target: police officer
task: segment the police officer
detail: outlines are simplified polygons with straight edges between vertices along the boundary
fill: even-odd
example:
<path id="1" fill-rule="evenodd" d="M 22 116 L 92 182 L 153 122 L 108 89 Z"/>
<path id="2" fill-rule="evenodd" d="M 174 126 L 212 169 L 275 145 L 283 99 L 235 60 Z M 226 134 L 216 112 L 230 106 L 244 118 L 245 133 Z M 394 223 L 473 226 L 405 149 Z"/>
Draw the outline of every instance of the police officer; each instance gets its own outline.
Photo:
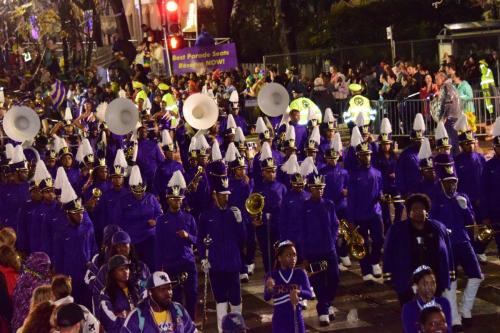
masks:
<path id="1" fill-rule="evenodd" d="M 192 246 L 197 244 L 197 227 L 193 216 L 183 210 L 182 205 L 186 188 L 186 184 L 183 176 L 180 170 L 176 170 L 173 174 L 167 185 L 166 196 L 167 207 L 164 214 L 157 218 L 156 243 L 156 247 L 155 251 L 156 257 L 156 269 L 166 271 L 170 276 L 177 277 L 185 272 L 188 274 L 187 279 L 182 286 L 176 286 L 173 290 L 173 300 L 185 304 L 186 310 L 194 320 L 195 315 L 197 296 L 197 275 L 195 259 Z M 181 302 L 185 296 L 185 303 Z"/>

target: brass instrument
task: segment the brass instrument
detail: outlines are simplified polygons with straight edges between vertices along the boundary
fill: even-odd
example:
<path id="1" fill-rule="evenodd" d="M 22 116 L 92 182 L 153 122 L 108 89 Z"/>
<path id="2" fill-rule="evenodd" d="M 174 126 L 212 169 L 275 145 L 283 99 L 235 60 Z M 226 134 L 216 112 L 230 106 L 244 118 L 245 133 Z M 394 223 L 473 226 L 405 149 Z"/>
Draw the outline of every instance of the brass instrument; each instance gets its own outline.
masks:
<path id="1" fill-rule="evenodd" d="M 496 234 L 500 233 L 500 231 L 495 231 L 491 225 L 479 225 L 475 224 L 473 225 L 469 225 L 465 227 L 468 228 L 472 228 L 474 232 L 474 236 L 481 242 L 488 242 L 493 239 L 493 238 Z"/>
<path id="2" fill-rule="evenodd" d="M 312 263 L 308 263 L 302 268 L 304 268 L 306 272 L 308 277 L 310 277 L 327 270 L 328 268 L 328 262 L 324 260 L 322 261 Z"/>
<path id="3" fill-rule="evenodd" d="M 187 282 L 188 276 L 189 276 L 187 272 L 183 272 L 179 274 L 176 279 L 172 280 L 171 282 L 173 286 L 180 285 L 182 285 L 186 280 Z"/>
<path id="4" fill-rule="evenodd" d="M 197 168 L 197 172 L 195 174 L 193 178 L 190 182 L 187 187 L 187 192 L 193 192 L 200 181 L 204 170 L 202 166 L 198 166 Z"/>
<path id="5" fill-rule="evenodd" d="M 389 194 L 383 194 L 381 200 L 379 200 L 383 203 L 391 204 L 398 203 L 404 203 L 405 201 L 406 200 L 402 199 L 400 195 L 393 196 Z"/>
<path id="6" fill-rule="evenodd" d="M 339 233 L 344 239 L 347 242 L 351 256 L 358 260 L 363 259 L 366 255 L 366 251 L 364 238 L 362 236 L 358 231 L 358 227 L 356 227 L 351 224 L 344 219 L 341 219 L 339 227 Z"/>
<path id="7" fill-rule="evenodd" d="M 246 210 L 252 218 L 253 219 L 252 223 L 256 226 L 260 226 L 263 224 L 262 217 L 262 213 L 264 208 L 265 202 L 265 198 L 262 194 L 258 193 L 253 193 L 246 199 L 245 204 L 245 208 Z"/>
<path id="8" fill-rule="evenodd" d="M 99 200 L 102 196 L 102 191 L 97 187 L 92 190 L 92 194 L 93 198 L 96 198 L 94 199 Z"/>

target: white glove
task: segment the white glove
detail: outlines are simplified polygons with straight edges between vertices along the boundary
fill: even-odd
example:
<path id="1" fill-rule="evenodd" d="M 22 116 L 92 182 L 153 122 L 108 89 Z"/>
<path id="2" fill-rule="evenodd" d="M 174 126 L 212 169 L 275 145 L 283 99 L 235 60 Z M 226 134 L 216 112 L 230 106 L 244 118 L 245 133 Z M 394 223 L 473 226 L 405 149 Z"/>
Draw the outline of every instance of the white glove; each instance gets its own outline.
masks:
<path id="1" fill-rule="evenodd" d="M 201 267 L 204 273 L 208 273 L 210 268 L 211 268 L 210 264 L 208 260 L 209 259 L 202 259 L 201 262 Z"/>
<path id="2" fill-rule="evenodd" d="M 467 199 L 465 197 L 461 196 L 457 196 L 456 199 L 459 205 L 462 209 L 467 209 Z"/>
<path id="3" fill-rule="evenodd" d="M 229 209 L 231 209 L 234 215 L 237 222 L 240 223 L 242 222 L 242 216 L 241 212 L 237 207 L 233 206 Z"/>

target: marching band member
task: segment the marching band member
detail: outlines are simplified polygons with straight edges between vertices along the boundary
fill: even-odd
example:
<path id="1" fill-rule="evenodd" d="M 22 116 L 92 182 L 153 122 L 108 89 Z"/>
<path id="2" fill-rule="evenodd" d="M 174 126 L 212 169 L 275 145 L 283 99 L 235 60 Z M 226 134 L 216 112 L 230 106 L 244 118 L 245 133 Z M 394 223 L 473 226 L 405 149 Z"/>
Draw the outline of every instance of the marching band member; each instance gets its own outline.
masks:
<path id="1" fill-rule="evenodd" d="M 125 177 L 128 169 L 128 164 L 126 160 L 125 155 L 122 149 L 118 149 L 113 164 L 112 171 L 110 175 L 111 181 L 111 185 L 109 189 L 102 194 L 102 198 L 100 199 L 103 210 L 106 214 L 105 225 L 115 224 L 118 225 L 118 221 L 115 220 L 119 203 L 122 197 L 130 191 L 124 184 Z"/>
<path id="2" fill-rule="evenodd" d="M 221 177 L 215 186 L 213 194 L 213 204 L 208 210 L 203 212 L 200 218 L 199 227 L 198 248 L 201 253 L 202 263 L 202 267 L 205 272 L 208 271 L 210 275 L 210 280 L 216 303 L 218 329 L 221 333 L 221 325 L 222 319 L 228 312 L 228 304 L 231 308 L 231 312 L 242 313 L 242 309 L 240 283 L 240 271 L 242 264 L 241 262 L 240 251 L 244 244 L 245 238 L 245 228 L 242 217 L 241 211 L 235 206 L 229 206 L 229 179 L 226 177 Z M 210 245 L 203 244 L 207 236 L 213 240 Z M 204 257 L 208 245 L 208 258 Z"/>
<path id="3" fill-rule="evenodd" d="M 145 125 L 141 125 L 141 126 L 138 130 L 138 149 L 136 162 L 139 167 L 144 178 L 144 183 L 149 189 L 153 189 L 153 179 L 156 171 L 160 163 L 164 161 L 164 156 L 154 136 L 154 132 L 148 133 L 148 129 Z M 154 122 L 152 126 L 156 126 Z"/>
<path id="4" fill-rule="evenodd" d="M 436 278 L 433 270 L 429 266 L 421 265 L 413 272 L 412 279 L 412 283 L 416 288 L 416 295 L 414 299 L 408 302 L 403 305 L 401 317 L 405 333 L 418 333 L 418 320 L 424 305 L 433 302 L 441 306 L 442 309 L 445 316 L 448 328 L 447 332 L 451 333 L 451 329 L 452 325 L 451 320 L 451 310 L 449 301 L 445 298 L 440 296 L 434 296 L 440 294 L 436 292 Z"/>
<path id="5" fill-rule="evenodd" d="M 396 184 L 402 196 L 405 197 L 415 192 L 415 189 L 420 180 L 419 165 L 418 154 L 422 140 L 423 140 L 425 129 L 426 129 L 424 120 L 421 113 L 417 113 L 415 117 L 412 130 L 410 135 L 411 145 L 403 150 L 399 157 L 396 170 Z"/>
<path id="6" fill-rule="evenodd" d="M 297 149 L 295 142 L 295 131 L 293 126 L 288 126 L 286 129 L 284 141 L 282 143 L 281 149 L 284 150 L 285 155 L 284 157 L 285 163 L 279 167 L 277 174 L 277 179 L 286 186 L 289 191 L 291 185 L 290 180 L 290 174 L 283 169 L 284 165 L 288 163 L 297 163 L 297 157 L 296 153 Z M 294 162 L 290 162 L 293 160 Z"/>
<path id="7" fill-rule="evenodd" d="M 273 157 L 269 142 L 264 142 L 260 152 L 259 161 L 260 159 L 261 181 L 255 184 L 254 192 L 262 194 L 265 198 L 264 208 L 261 216 L 254 217 L 252 222 L 256 227 L 256 234 L 260 249 L 262 253 L 264 266 L 266 272 L 270 271 L 271 265 L 274 260 L 274 252 L 271 246 L 278 240 L 279 226 L 279 214 L 282 201 L 287 192 L 285 185 L 276 180 L 276 162 Z"/>
<path id="8" fill-rule="evenodd" d="M 236 131 L 237 126 L 234 118 L 232 114 L 228 114 L 226 121 L 225 128 L 224 126 L 223 128 L 221 124 L 221 129 L 224 128 L 223 131 L 223 141 L 220 147 L 222 155 L 223 154 L 225 154 L 229 144 L 234 142 Z"/>
<path id="9" fill-rule="evenodd" d="M 362 141 L 368 144 L 372 153 L 376 153 L 378 151 L 378 147 L 376 143 L 372 141 L 372 137 L 370 131 L 370 119 L 365 117 L 362 112 L 359 112 L 355 120 L 355 123 L 362 136 Z M 359 162 L 355 148 L 356 147 L 349 146 L 346 152 L 343 156 L 344 168 L 350 172 L 359 166 Z"/>
<path id="10" fill-rule="evenodd" d="M 146 186 L 142 179 L 138 165 L 134 165 L 131 170 L 129 181 L 130 192 L 124 195 L 119 202 L 115 210 L 115 220 L 120 227 L 130 235 L 138 255 L 140 259 L 144 261 L 150 269 L 154 266 L 155 232 L 156 220 L 162 213 L 159 202 L 153 194 L 146 192 Z"/>
<path id="11" fill-rule="evenodd" d="M 500 233 L 498 233 L 500 221 L 500 205 L 498 205 L 497 199 L 500 195 L 500 116 L 494 123 L 492 132 L 494 156 L 489 160 L 485 164 L 482 176 L 481 187 L 481 209 L 483 216 L 483 224 L 493 224 L 493 227 L 496 232 L 495 239 L 497 246 L 497 251 L 500 252 Z"/>
<path id="12" fill-rule="evenodd" d="M 443 121 L 439 121 L 435 130 L 435 135 L 436 155 L 437 155 L 445 153 L 446 154 L 451 154 L 451 150 L 452 146 L 449 143 L 449 136 L 446 129 L 444 124 Z"/>
<path id="13" fill-rule="evenodd" d="M 379 143 L 380 149 L 374 156 L 373 166 L 381 172 L 383 188 L 384 199 L 381 203 L 383 224 L 385 234 L 389 228 L 393 223 L 391 217 L 390 208 L 391 202 L 394 206 L 394 223 L 395 223 L 401 220 L 403 209 L 403 204 L 395 201 L 401 198 L 400 194 L 396 186 L 396 174 L 397 156 L 394 151 L 392 144 L 392 127 L 388 118 L 383 118 L 382 121 L 380 130 Z M 384 198 L 389 198 L 388 201 Z"/>
<path id="14" fill-rule="evenodd" d="M 312 129 L 310 137 L 308 139 L 304 148 L 303 154 L 304 158 L 311 157 L 312 157 L 314 162 L 319 165 L 318 166 L 320 169 L 323 166 L 318 163 L 320 159 L 317 153 L 318 153 L 318 149 L 321 139 L 320 133 L 319 126 L 316 126 Z"/>
<path id="15" fill-rule="evenodd" d="M 321 135 L 321 139 L 319 147 L 319 161 L 324 162 L 324 157 L 326 152 L 330 147 L 332 141 L 334 140 L 336 124 L 336 120 L 333 116 L 332 110 L 330 108 L 326 108 L 322 123 L 320 125 Z"/>
<path id="16" fill-rule="evenodd" d="M 363 281 L 368 283 L 377 278 L 382 277 L 382 271 L 379 264 L 383 242 L 383 226 L 381 214 L 381 209 L 379 201 L 382 194 L 382 178 L 380 172 L 371 166 L 371 156 L 372 152 L 368 143 L 362 139 L 361 135 L 357 127 L 354 127 L 351 139 L 351 146 L 355 149 L 360 166 L 350 171 L 348 187 L 348 220 L 355 225 L 359 227 L 359 231 L 365 240 L 365 244 L 369 244 L 369 238 L 371 238 L 371 251 L 367 250 L 366 256 L 360 260 L 360 264 L 363 277 Z"/>
<path id="17" fill-rule="evenodd" d="M 287 333 L 291 332 L 298 333 L 305 333 L 305 327 L 300 300 L 311 299 L 312 295 L 311 289 L 307 275 L 303 269 L 295 267 L 297 262 L 297 255 L 294 243 L 286 239 L 278 244 L 276 250 L 276 256 L 277 260 L 275 269 L 266 275 L 265 279 L 264 300 L 266 301 L 273 300 L 272 331 L 276 333 Z"/>
<path id="18" fill-rule="evenodd" d="M 202 133 L 198 132 L 192 139 L 193 144 L 190 148 L 190 165 L 186 170 L 185 178 L 188 185 L 186 196 L 186 203 L 190 209 L 189 213 L 198 221 L 200 214 L 210 206 L 210 198 L 211 200 L 208 176 L 206 170 L 208 159 L 208 152 L 210 148 L 206 139 Z M 201 173 L 198 167 L 201 167 Z"/>
<path id="19" fill-rule="evenodd" d="M 186 183 L 181 171 L 176 170 L 168 182 L 165 195 L 166 199 L 167 207 L 162 215 L 157 219 L 156 233 L 156 262 L 155 269 L 164 271 L 171 276 L 179 276 L 185 272 L 188 274 L 187 279 L 184 283 L 182 289 L 180 285 L 173 288 L 173 301 L 180 302 L 185 297 L 185 307 L 191 318 L 195 319 L 195 313 L 197 301 L 197 273 L 193 245 L 197 245 L 197 227 L 193 216 L 183 210 L 182 205 L 186 188 Z"/>
<path id="20" fill-rule="evenodd" d="M 450 329 L 447 325 L 447 318 L 441 307 L 435 302 L 429 302 L 422 307 L 422 309 L 419 320 L 419 325 L 421 333 L 432 333 L 449 332 Z"/>
<path id="21" fill-rule="evenodd" d="M 12 158 L 9 163 L 9 168 L 14 176 L 12 182 L 3 186 L 3 190 L 1 192 L 2 204 L 4 207 L 2 214 L 3 219 L 0 223 L 1 227 L 10 227 L 16 230 L 17 228 L 17 214 L 19 209 L 28 199 L 29 195 L 29 191 L 28 174 L 29 176 L 28 164 L 21 145 L 17 145 L 14 149 Z"/>
<path id="22" fill-rule="evenodd" d="M 384 280 L 394 287 L 401 305 L 411 300 L 414 294 L 410 282 L 413 272 L 419 267 L 423 265 L 430 267 L 434 271 L 437 284 L 437 296 L 450 287 L 450 276 L 454 278 L 454 268 L 450 240 L 445 226 L 441 223 L 428 217 L 431 207 L 431 203 L 428 197 L 422 194 L 414 194 L 406 199 L 406 208 L 408 219 L 394 224 L 390 227 L 385 240 L 383 260 Z"/>
<path id="23" fill-rule="evenodd" d="M 450 302 L 452 309 L 453 326 L 458 328 L 463 324 L 469 324 L 471 319 L 471 312 L 478 289 L 483 277 L 480 267 L 465 226 L 475 224 L 474 218 L 474 214 L 471 203 L 466 195 L 457 191 L 457 184 L 458 180 L 455 171 L 455 166 L 451 155 L 441 154 L 436 157 L 434 161 L 437 174 L 440 180 L 442 190 L 436 194 L 430 214 L 430 217 L 443 223 L 447 228 L 451 230 L 451 244 L 455 267 L 461 265 L 468 279 L 466 287 L 463 294 L 462 305 L 459 313 L 456 297 L 457 281 L 453 281 L 449 290 L 445 291 L 444 295 Z"/>
<path id="24" fill-rule="evenodd" d="M 58 155 L 59 159 L 59 165 L 64 167 L 65 172 L 69 181 L 73 188 L 79 189 L 79 184 L 81 184 L 81 178 L 79 170 L 73 165 L 73 154 L 69 148 L 65 140 L 59 137 L 54 137 L 54 149 Z"/>
<path id="25" fill-rule="evenodd" d="M 432 202 L 436 191 L 441 191 L 439 182 L 436 177 L 436 174 L 434 169 L 432 153 L 429 140 L 428 138 L 423 138 L 418 154 L 420 174 L 421 174 L 421 179 L 416 188 L 415 193 L 421 193 L 426 194 Z"/>
<path id="26" fill-rule="evenodd" d="M 294 128 L 295 138 L 295 146 L 298 150 L 302 150 L 307 140 L 307 127 L 303 125 L 299 124 L 300 118 L 300 111 L 296 109 L 292 109 L 288 114 L 289 118 L 289 120 L 288 124 Z"/>
<path id="27" fill-rule="evenodd" d="M 317 303 L 316 308 L 319 320 L 321 326 L 328 326 L 331 320 L 335 319 L 333 304 L 339 280 L 338 260 L 336 250 L 339 222 L 335 213 L 335 206 L 333 202 L 323 198 L 325 183 L 325 178 L 318 173 L 312 159 L 307 158 L 301 166 L 301 173 L 303 177 L 307 178 L 307 185 L 308 189 L 311 194 L 310 198 L 303 202 L 302 207 L 302 229 L 301 238 L 305 267 L 314 266 L 319 262 L 326 261 L 326 269 L 311 276 L 310 280 L 317 297 Z"/>
<path id="28" fill-rule="evenodd" d="M 255 155 L 253 162 L 252 171 L 252 175 L 256 185 L 263 181 L 262 178 L 261 161 L 263 160 L 262 155 L 262 148 L 266 142 L 269 145 L 271 153 L 270 157 L 274 160 L 275 165 L 278 166 L 283 163 L 281 153 L 273 147 L 273 139 L 271 130 L 267 127 L 262 117 L 258 117 L 256 124 L 256 133 L 258 133 L 261 144 L 261 151 Z"/>

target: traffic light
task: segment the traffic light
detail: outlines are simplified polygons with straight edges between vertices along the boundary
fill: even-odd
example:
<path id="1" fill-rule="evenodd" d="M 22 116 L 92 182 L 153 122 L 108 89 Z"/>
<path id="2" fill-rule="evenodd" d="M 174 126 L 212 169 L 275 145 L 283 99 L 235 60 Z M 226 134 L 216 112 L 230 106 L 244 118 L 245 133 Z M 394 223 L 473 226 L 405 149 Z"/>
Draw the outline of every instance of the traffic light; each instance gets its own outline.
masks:
<path id="1" fill-rule="evenodd" d="M 165 3 L 166 12 L 166 16 L 167 30 L 169 34 L 177 34 L 181 32 L 181 28 L 179 18 L 179 9 L 178 0 L 167 0 Z"/>
<path id="2" fill-rule="evenodd" d="M 183 46 L 183 37 L 180 35 L 172 35 L 168 37 L 168 48 L 171 50 L 178 50 L 182 48 Z"/>

